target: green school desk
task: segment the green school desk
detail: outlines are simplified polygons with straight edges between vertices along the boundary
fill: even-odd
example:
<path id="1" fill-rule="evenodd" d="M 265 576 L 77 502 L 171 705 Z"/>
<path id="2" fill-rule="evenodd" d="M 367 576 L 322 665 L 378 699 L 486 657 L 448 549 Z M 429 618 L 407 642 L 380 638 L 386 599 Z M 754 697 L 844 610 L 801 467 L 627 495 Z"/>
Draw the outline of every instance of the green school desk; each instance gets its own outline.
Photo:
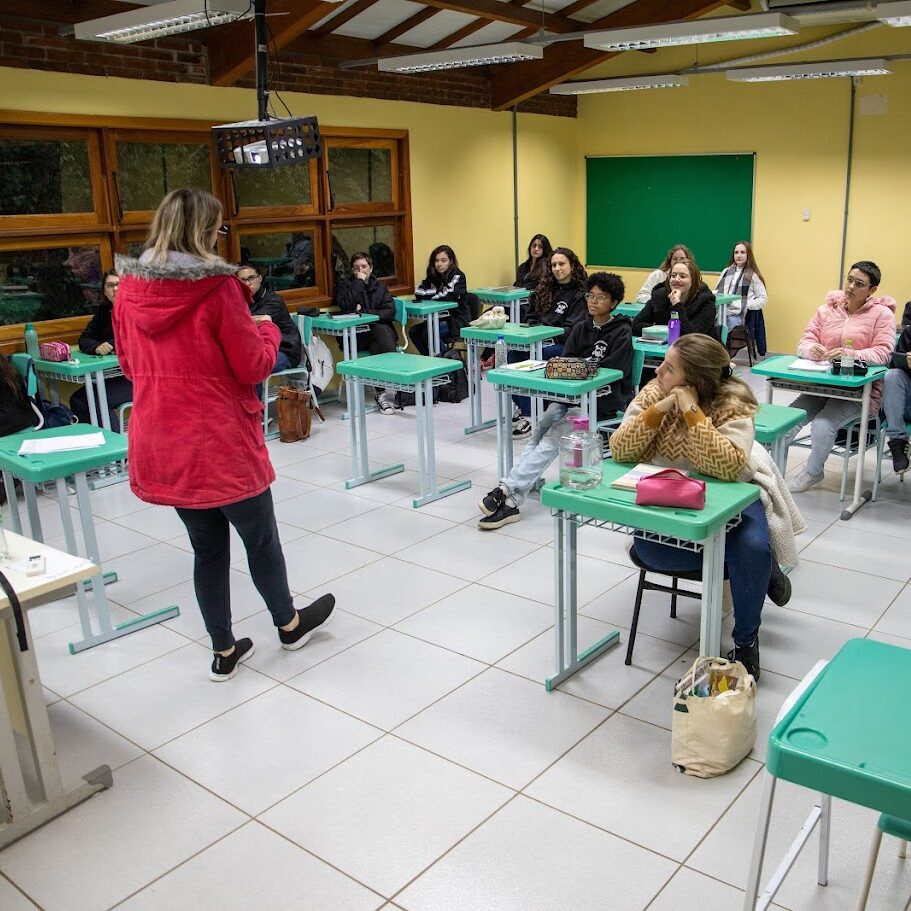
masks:
<path id="1" fill-rule="evenodd" d="M 428 348 L 430 356 L 438 357 L 441 351 L 440 328 L 440 317 L 447 314 L 456 304 L 451 301 L 421 301 L 405 298 L 395 298 L 395 300 L 401 300 L 405 310 L 406 320 L 412 318 L 418 319 L 427 323 L 428 337 Z"/>
<path id="2" fill-rule="evenodd" d="M 663 361 L 669 346 L 666 341 L 662 342 L 655 342 L 646 340 L 640 337 L 633 337 L 633 343 L 634 349 L 642 352 L 644 356 L 644 366 L 654 369 L 658 367 Z"/>
<path id="3" fill-rule="evenodd" d="M 771 357 L 752 368 L 754 374 L 767 377 L 767 402 L 771 403 L 774 390 L 779 389 L 831 399 L 842 399 L 861 402 L 860 428 L 866 429 L 870 415 L 870 401 L 873 382 L 883 379 L 887 370 L 887 366 L 874 366 L 869 368 L 866 375 L 846 377 L 825 373 L 790 369 L 790 365 L 797 359 L 793 355 Z M 841 520 L 849 520 L 872 496 L 872 491 L 863 489 L 866 448 L 861 445 L 857 455 L 853 501 L 841 512 Z"/>
<path id="4" fill-rule="evenodd" d="M 521 304 L 529 299 L 531 292 L 524 288 L 479 288 L 469 291 L 476 295 L 482 303 L 488 303 L 492 305 L 501 305 L 509 307 L 509 322 L 515 324 L 521 323 L 520 312 Z"/>
<path id="5" fill-rule="evenodd" d="M 603 527 L 689 550 L 703 551 L 703 579 L 701 603 L 700 655 L 716 656 L 720 654 L 725 537 L 727 530 L 739 524 L 741 512 L 759 497 L 759 486 L 747 483 L 722 481 L 706 477 L 706 504 L 704 510 L 691 510 L 636 506 L 635 491 L 611 488 L 610 483 L 635 466 L 605 460 L 603 464 L 603 480 L 599 486 L 585 492 L 565 489 L 557 482 L 548 483 L 541 489 L 541 504 L 550 508 L 554 517 L 554 544 L 555 558 L 554 581 L 556 628 L 555 654 L 556 672 L 544 684 L 550 690 L 620 641 L 615 630 L 580 653 L 577 644 L 577 529 L 584 525 Z"/>
<path id="6" fill-rule="evenodd" d="M 788 452 L 788 448 L 785 444 L 785 437 L 790 430 L 804 421 L 807 413 L 802 409 L 767 403 L 762 403 L 754 416 L 755 439 L 769 450 L 772 458 L 782 475 L 785 474 Z"/>
<path id="7" fill-rule="evenodd" d="M 911 727 L 905 721 L 905 702 L 911 687 L 911 650 L 869 639 L 850 639 L 818 673 L 772 730 L 769 740 L 762 796 L 743 906 L 744 911 L 766 908 L 822 814 L 823 807 L 815 807 L 762 895 L 758 895 L 769 822 L 777 780 L 785 780 L 822 793 L 824 803 L 835 797 L 904 819 L 911 819 Z M 821 828 L 818 882 L 825 886 L 828 876 L 828 834 L 826 822 Z"/>
<path id="8" fill-rule="evenodd" d="M 412 502 L 416 508 L 472 486 L 470 480 L 458 481 L 441 487 L 437 484 L 433 420 L 433 386 L 442 384 L 446 375 L 463 368 L 458 360 L 400 353 L 396 352 L 370 356 L 354 360 L 339 362 L 338 372 L 347 377 L 349 406 L 352 413 L 349 429 L 352 475 L 344 484 L 348 489 L 404 471 L 404 465 L 398 464 L 370 472 L 364 402 L 364 384 L 377 385 L 413 393 L 415 397 L 420 493 Z"/>
<path id="9" fill-rule="evenodd" d="M 534 371 L 522 371 L 504 367 L 487 372 L 487 380 L 495 386 L 497 397 L 497 441 L 499 478 L 505 478 L 513 466 L 513 451 L 511 394 L 527 395 L 533 400 L 562 402 L 571 406 L 580 406 L 582 415 L 588 417 L 593 429 L 596 422 L 598 395 L 609 395 L 611 384 L 621 380 L 623 375 L 620 371 L 600 368 L 595 376 L 585 380 L 558 380 L 545 378 L 544 368 Z"/>
<path id="10" fill-rule="evenodd" d="M 627 316 L 632 319 L 641 312 L 645 305 L 635 302 L 623 302 L 614 309 L 614 314 Z"/>
<path id="11" fill-rule="evenodd" d="M 468 434 L 494 426 L 495 420 L 484 421 L 482 415 L 480 352 L 484 347 L 493 347 L 501 334 L 508 350 L 526 351 L 528 359 L 541 360 L 544 342 L 563 336 L 565 331 L 560 327 L 540 326 L 524 326 L 511 322 L 500 329 L 481 329 L 470 327 L 462 329 L 460 335 L 466 344 L 469 400 L 470 424 L 464 431 Z M 540 402 L 536 398 L 533 402 L 534 409 L 532 416 L 533 422 L 537 423 Z"/>
<path id="12" fill-rule="evenodd" d="M 732 303 L 743 300 L 740 295 L 715 293 L 716 309 L 716 323 L 719 327 L 723 327 L 726 321 L 725 319 L 727 306 Z"/>
<path id="13" fill-rule="evenodd" d="M 123 376 L 116 354 L 102 356 L 85 354 L 77 349 L 72 349 L 69 361 L 59 362 L 40 359 L 33 359 L 36 373 L 46 381 L 53 381 L 54 385 L 50 396 L 55 403 L 59 402 L 58 383 L 63 381 L 85 385 L 86 389 L 88 406 L 91 423 L 111 431 L 105 384 L 105 379 Z"/>
<path id="14" fill-rule="evenodd" d="M 67 551 L 76 556 L 81 556 L 75 535 L 65 479 L 73 475 L 85 555 L 96 564 L 101 565 L 98 545 L 95 533 L 86 472 L 126 458 L 127 440 L 125 435 L 84 424 L 75 424 L 60 428 L 14 434 L 0 438 L 0 465 L 7 491 L 13 490 L 9 476 L 22 480 L 29 517 L 31 537 L 39 541 L 43 540 L 34 484 L 54 482 L 60 509 Z M 76 593 L 82 639 L 68 644 L 72 654 L 179 615 L 179 608 L 175 605 L 136 618 L 117 625 L 112 625 L 103 576 L 100 569 L 91 579 L 96 614 L 100 631 L 95 633 L 83 586 L 77 586 Z M 18 455 L 22 441 L 78 436 L 100 432 L 104 437 L 104 444 L 100 447 L 38 455 Z M 16 500 L 14 496 L 9 499 L 11 528 L 16 532 L 22 531 Z"/>

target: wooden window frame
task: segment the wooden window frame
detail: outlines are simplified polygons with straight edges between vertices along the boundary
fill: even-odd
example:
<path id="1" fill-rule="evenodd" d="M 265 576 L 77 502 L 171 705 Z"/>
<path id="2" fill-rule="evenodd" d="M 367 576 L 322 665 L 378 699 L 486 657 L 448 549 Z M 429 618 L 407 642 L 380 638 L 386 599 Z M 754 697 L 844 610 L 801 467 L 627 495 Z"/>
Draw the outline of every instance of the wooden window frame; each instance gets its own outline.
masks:
<path id="1" fill-rule="evenodd" d="M 308 219 L 321 214 L 318 165 L 315 159 L 307 161 L 309 177 L 311 205 L 239 206 L 231 172 L 221 172 L 220 179 L 224 187 L 223 198 L 227 204 L 226 213 L 230 213 L 234 219 L 245 221 L 260 221 L 280 218 L 285 220 L 298 217 Z"/>
<path id="2" fill-rule="evenodd" d="M 399 142 L 396 138 L 330 136 L 324 139 L 323 160 L 323 179 L 326 204 L 326 213 L 331 217 L 342 215 L 368 215 L 392 213 L 400 209 L 401 189 L 401 178 L 399 160 Z M 356 203 L 347 203 L 331 206 L 329 153 L 332 148 L 377 149 L 384 149 L 390 151 L 390 172 L 392 187 L 392 199 L 388 201 Z"/>

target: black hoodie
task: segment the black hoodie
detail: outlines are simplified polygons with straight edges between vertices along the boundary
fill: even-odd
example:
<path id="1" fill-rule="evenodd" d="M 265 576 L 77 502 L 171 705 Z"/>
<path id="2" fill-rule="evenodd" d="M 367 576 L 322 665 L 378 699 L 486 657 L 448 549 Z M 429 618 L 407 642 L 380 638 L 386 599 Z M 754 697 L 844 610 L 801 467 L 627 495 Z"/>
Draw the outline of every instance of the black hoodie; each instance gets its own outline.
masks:
<path id="1" fill-rule="evenodd" d="M 379 281 L 371 274 L 366 281 L 354 276 L 339 280 L 336 285 L 335 302 L 342 313 L 355 313 L 360 305 L 360 312 L 377 316 L 380 323 L 393 325 L 395 316 L 395 303 L 386 285 Z"/>
<path id="2" fill-rule="evenodd" d="M 911 351 L 911 323 L 903 328 L 903 330 L 896 343 L 895 349 L 890 359 L 890 367 L 902 370 L 911 376 L 911 369 L 909 369 L 906 355 Z"/>
<path id="3" fill-rule="evenodd" d="M 300 366 L 302 358 L 302 340 L 297 326 L 291 317 L 284 301 L 277 292 L 261 286 L 253 298 L 250 307 L 251 315 L 268 315 L 281 332 L 280 352 L 286 354 L 289 359 L 292 368 Z"/>
<path id="4" fill-rule="evenodd" d="M 598 397 L 597 416 L 600 421 L 612 417 L 616 412 L 625 410 L 634 395 L 630 373 L 633 355 L 631 321 L 628 317 L 620 315 L 612 317 L 607 323 L 599 327 L 595 326 L 592 318 L 589 314 L 571 330 L 565 344 L 562 356 L 595 359 L 598 367 L 619 370 L 624 374 L 620 382 L 612 385 L 610 395 Z"/>
<path id="5" fill-rule="evenodd" d="M 633 336 L 641 336 L 643 327 L 664 324 L 669 322 L 673 309 L 678 312 L 681 323 L 681 335 L 693 333 L 701 333 L 717 338 L 715 295 L 703 282 L 692 300 L 681 306 L 671 306 L 669 299 L 669 289 L 664 285 L 656 286 L 649 301 L 631 323 Z"/>
<path id="6" fill-rule="evenodd" d="M 95 355 L 97 347 L 106 342 L 114 346 L 114 334 L 112 322 L 112 305 L 109 300 L 104 299 L 79 337 L 78 346 L 83 353 Z"/>
<path id="7" fill-rule="evenodd" d="M 564 328 L 567 337 L 576 324 L 588 318 L 588 313 L 585 297 L 585 291 L 571 283 L 566 285 L 558 285 L 557 289 L 553 294 L 551 307 L 545 314 L 539 311 L 532 295 L 532 305 L 528 320 L 530 325 L 541 325 Z"/>

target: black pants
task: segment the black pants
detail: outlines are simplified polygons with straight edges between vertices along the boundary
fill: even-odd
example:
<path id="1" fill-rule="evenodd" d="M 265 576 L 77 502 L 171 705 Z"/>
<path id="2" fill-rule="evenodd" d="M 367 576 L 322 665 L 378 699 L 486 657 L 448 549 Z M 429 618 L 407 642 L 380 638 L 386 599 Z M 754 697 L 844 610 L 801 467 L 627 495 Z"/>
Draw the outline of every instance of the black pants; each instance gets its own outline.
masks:
<path id="1" fill-rule="evenodd" d="M 428 322 L 425 320 L 414 326 L 409 331 L 409 336 L 412 342 L 420 354 L 427 356 L 429 353 Z M 448 319 L 441 319 L 439 325 L 441 347 L 445 348 L 443 342 L 450 337 L 450 325 Z M 457 329 L 455 338 L 458 338 L 459 329 Z"/>
<path id="2" fill-rule="evenodd" d="M 394 352 L 397 346 L 398 338 L 394 327 L 384 323 L 369 324 L 369 331 L 357 333 L 357 345 L 359 353 L 367 351 L 371 355 Z M 341 337 L 336 339 L 339 350 L 343 352 Z"/>
<path id="3" fill-rule="evenodd" d="M 295 614 L 275 517 L 270 489 L 259 495 L 227 506 L 204 509 L 177 508 L 177 512 L 187 529 L 194 552 L 194 586 L 198 603 L 215 651 L 227 651 L 235 642 L 231 629 L 229 523 L 235 527 L 245 546 L 252 580 L 270 612 L 276 627 L 290 624 Z"/>
<path id="4" fill-rule="evenodd" d="M 118 407 L 133 400 L 133 385 L 126 377 L 114 377 L 105 381 L 105 388 L 110 418 L 110 425 L 113 431 L 120 432 L 120 427 L 116 411 Z M 84 385 L 73 393 L 70 400 L 70 407 L 80 423 L 90 423 L 90 417 L 86 389 Z M 96 391 L 96 407 L 98 406 L 97 389 Z M 98 417 L 99 425 L 101 421 L 100 413 Z"/>

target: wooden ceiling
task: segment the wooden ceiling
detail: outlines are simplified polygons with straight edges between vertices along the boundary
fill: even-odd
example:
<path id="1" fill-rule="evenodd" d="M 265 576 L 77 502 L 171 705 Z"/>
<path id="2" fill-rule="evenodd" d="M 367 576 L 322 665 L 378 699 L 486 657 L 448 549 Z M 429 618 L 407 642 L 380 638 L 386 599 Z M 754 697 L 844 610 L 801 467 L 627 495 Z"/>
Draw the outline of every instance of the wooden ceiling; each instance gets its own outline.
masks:
<path id="1" fill-rule="evenodd" d="M 721 7 L 729 7 L 731 13 L 749 11 L 750 0 L 573 0 L 558 8 L 562 0 L 546 0 L 550 13 L 530 6 L 523 0 L 346 0 L 343 4 L 314 0 L 268 0 L 267 12 L 275 50 L 299 55 L 332 67 L 357 61 L 372 62 L 378 58 L 458 46 L 521 40 L 536 34 L 563 36 L 579 33 L 579 40 L 565 40 L 545 46 L 544 59 L 484 69 L 490 84 L 493 109 L 506 110 L 610 58 L 612 54 L 583 47 L 582 31 L 636 26 L 703 16 Z M 240 22 L 192 34 L 194 39 L 207 45 L 211 84 L 230 86 L 253 71 L 253 47 L 250 22 Z M 30 0 L 3 0 L 3 12 L 33 20 L 71 23 L 108 15 L 141 5 L 117 0 L 45 0 L 40 5 Z M 611 11 L 593 18 L 599 8 Z"/>

